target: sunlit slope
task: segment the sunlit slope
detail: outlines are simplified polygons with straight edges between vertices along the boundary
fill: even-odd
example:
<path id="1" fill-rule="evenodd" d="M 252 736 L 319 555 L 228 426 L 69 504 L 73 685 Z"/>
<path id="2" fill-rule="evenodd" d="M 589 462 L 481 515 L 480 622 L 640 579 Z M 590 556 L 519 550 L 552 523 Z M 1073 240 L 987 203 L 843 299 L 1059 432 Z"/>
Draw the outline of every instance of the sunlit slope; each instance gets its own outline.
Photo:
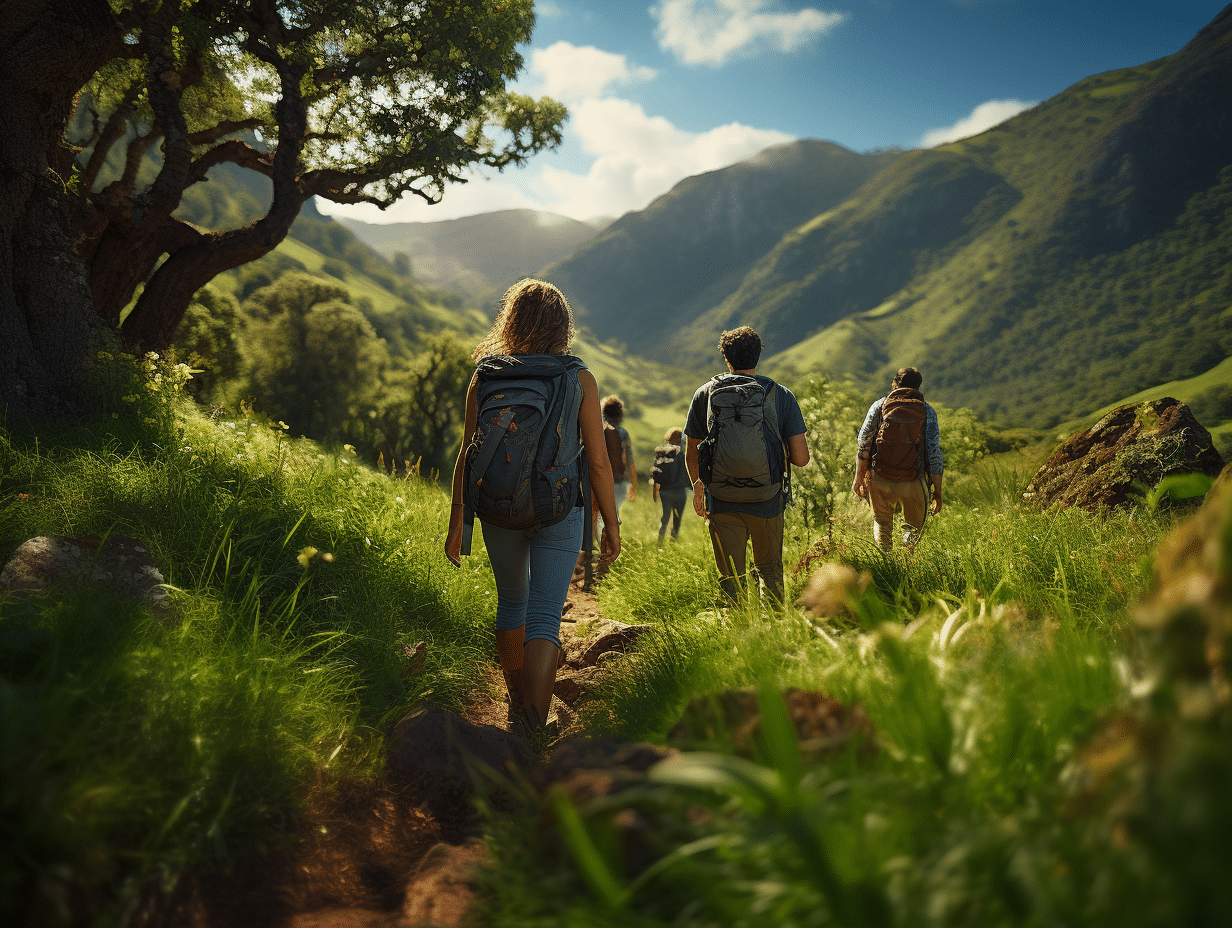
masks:
<path id="1" fill-rule="evenodd" d="M 344 218 L 339 221 L 363 242 L 391 261 L 398 252 L 407 254 L 416 279 L 435 287 L 455 291 L 473 301 L 503 291 L 522 277 L 532 276 L 545 266 L 569 254 L 599 231 L 596 226 L 558 215 L 526 209 L 496 211 L 452 220 L 374 224 Z"/>
<path id="2" fill-rule="evenodd" d="M 903 363 L 921 366 L 932 395 L 1008 423 L 1052 426 L 1153 384 L 1196 375 L 1232 353 L 1232 122 L 1228 115 L 1227 88 L 1232 85 L 1232 13 L 1226 12 L 1175 56 L 1149 64 L 1089 78 L 1017 118 L 975 138 L 911 156 L 883 171 L 842 207 L 792 233 L 747 276 L 740 291 L 708 317 L 712 331 L 734 316 L 764 320 L 771 345 L 790 345 L 768 361 L 779 370 L 821 368 L 877 388 Z M 997 177 L 958 223 L 929 203 L 930 192 L 909 182 L 944 163 L 972 178 Z M 896 230 L 913 219 L 926 230 L 933 215 L 955 235 L 922 235 L 911 243 L 916 272 L 907 281 L 882 280 L 883 293 L 856 288 L 860 267 L 872 264 L 901 276 L 904 259 Z M 796 280 L 776 270 L 806 263 L 808 253 L 816 263 Z M 833 315 L 865 299 L 863 309 L 834 322 Z M 699 345 L 710 333 L 692 332 Z"/>
<path id="3" fill-rule="evenodd" d="M 768 149 L 749 161 L 686 179 L 645 209 L 625 215 L 566 259 L 544 269 L 543 276 L 565 290 L 581 320 L 602 339 L 615 338 L 628 345 L 632 352 L 679 364 L 682 345 L 677 333 L 735 289 L 747 271 L 791 229 L 827 209 L 835 207 L 885 165 L 902 155 L 897 152 L 858 154 L 829 142 L 804 140 Z M 693 363 L 713 356 L 713 343 L 707 351 L 693 353 Z"/>
<path id="4" fill-rule="evenodd" d="M 289 269 L 306 271 L 347 288 L 354 304 L 369 317 L 378 333 L 407 342 L 403 347 L 411 349 L 426 335 L 452 331 L 467 339 L 485 330 L 490 321 L 476 310 L 464 308 L 461 301 L 431 290 L 412 278 L 397 274 L 389 262 L 342 225 L 320 214 L 310 200 L 305 205 L 287 237 L 268 256 L 215 277 L 211 285 L 237 296 L 244 296 L 245 282 L 253 275 L 264 274 L 267 283 Z M 200 227 L 213 230 L 243 226 L 264 214 L 271 191 L 267 179 L 252 172 L 224 166 L 211 173 L 211 182 L 189 189 L 178 215 Z"/>

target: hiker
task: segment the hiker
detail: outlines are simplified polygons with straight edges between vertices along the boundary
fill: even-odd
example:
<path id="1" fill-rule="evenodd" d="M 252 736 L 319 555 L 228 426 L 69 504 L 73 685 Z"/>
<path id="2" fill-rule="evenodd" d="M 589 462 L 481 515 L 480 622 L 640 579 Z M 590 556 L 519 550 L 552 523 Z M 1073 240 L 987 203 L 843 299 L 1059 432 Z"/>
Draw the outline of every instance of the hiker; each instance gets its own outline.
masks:
<path id="1" fill-rule="evenodd" d="M 895 375 L 890 393 L 871 404 L 858 436 L 857 470 L 852 489 L 861 499 L 869 500 L 874 516 L 873 539 L 885 551 L 892 550 L 894 513 L 901 508 L 906 528 L 902 541 L 907 550 L 913 549 L 924 527 L 931 497 L 933 515 L 942 509 L 942 478 L 944 467 L 937 414 L 920 391 L 923 376 L 913 367 L 903 367 Z"/>
<path id="2" fill-rule="evenodd" d="M 784 599 L 782 553 L 784 510 L 789 500 L 790 465 L 805 466 L 809 460 L 804 421 L 798 402 L 790 390 L 755 372 L 763 344 L 752 328 L 745 326 L 723 333 L 718 345 L 728 370 L 699 387 L 692 400 L 683 434 L 687 437 L 686 464 L 694 495 L 694 509 L 701 518 L 707 518 L 723 592 L 734 602 L 740 589 L 746 561 L 746 544 L 751 543 L 755 568 L 764 589 L 780 605 Z"/>
<path id="3" fill-rule="evenodd" d="M 666 431 L 663 445 L 656 447 L 650 480 L 653 501 L 662 503 L 662 516 L 658 534 L 659 543 L 663 541 L 670 520 L 672 525 L 671 537 L 674 541 L 678 536 L 689 484 L 688 473 L 685 464 L 685 453 L 682 448 L 683 430 L 677 426 Z"/>
<path id="4" fill-rule="evenodd" d="M 562 293 L 550 283 L 525 278 L 507 291 L 491 331 L 473 352 L 478 367 L 467 390 L 464 435 L 454 472 L 450 518 L 444 553 L 456 567 L 469 548 L 469 523 L 477 515 L 498 590 L 496 625 L 497 654 L 509 693 L 511 725 L 525 733 L 537 733 L 546 727 L 559 658 L 559 627 L 573 567 L 584 544 L 590 546 L 590 492 L 605 518 L 600 553 L 607 564 L 620 554 L 619 525 L 595 379 L 582 361 L 567 354 L 574 332 L 572 310 Z"/>
<path id="5" fill-rule="evenodd" d="M 604 435 L 614 480 L 617 514 L 626 497 L 629 502 L 636 501 L 637 477 L 629 433 L 622 426 L 624 411 L 624 404 L 617 395 L 607 395 L 601 402 L 604 424 Z"/>

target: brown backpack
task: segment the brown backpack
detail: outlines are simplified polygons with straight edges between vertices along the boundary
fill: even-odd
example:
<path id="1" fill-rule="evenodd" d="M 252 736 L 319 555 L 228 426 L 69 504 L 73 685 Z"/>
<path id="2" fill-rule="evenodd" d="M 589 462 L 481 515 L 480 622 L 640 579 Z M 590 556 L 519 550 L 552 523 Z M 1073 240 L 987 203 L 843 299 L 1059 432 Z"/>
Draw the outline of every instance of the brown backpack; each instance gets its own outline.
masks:
<path id="1" fill-rule="evenodd" d="M 871 466 L 874 472 L 886 479 L 900 482 L 914 480 L 928 471 L 925 432 L 928 408 L 921 393 L 915 389 L 899 388 L 891 391 L 882 403 L 881 420 L 874 443 Z"/>
<path id="2" fill-rule="evenodd" d="M 624 444 L 621 437 L 620 431 L 605 420 L 604 425 L 604 435 L 608 454 L 612 470 L 614 482 L 620 482 L 627 479 L 627 467 L 625 457 Z"/>

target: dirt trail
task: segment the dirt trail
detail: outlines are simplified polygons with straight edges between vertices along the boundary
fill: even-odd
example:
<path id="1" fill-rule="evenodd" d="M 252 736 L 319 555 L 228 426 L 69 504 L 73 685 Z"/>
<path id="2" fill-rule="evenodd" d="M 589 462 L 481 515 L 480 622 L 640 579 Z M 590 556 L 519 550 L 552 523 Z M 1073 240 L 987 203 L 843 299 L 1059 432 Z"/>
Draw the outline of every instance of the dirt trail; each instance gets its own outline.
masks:
<path id="1" fill-rule="evenodd" d="M 391 743 L 391 771 L 377 782 L 359 782 L 323 789 L 308 813 L 310 825 L 291 852 L 270 857 L 191 887 L 181 899 L 166 901 L 171 925 L 195 928 L 408 928 L 412 926 L 455 926 L 462 923 L 474 895 L 469 875 L 489 859 L 469 786 L 434 758 L 450 752 L 456 727 L 465 727 L 466 750 L 493 749 L 500 758 L 511 750 L 526 751 L 524 744 L 506 733 L 508 704 L 500 669 L 492 663 L 459 716 L 433 709 L 419 719 L 426 727 Z M 561 667 L 557 691 L 572 701 L 586 682 L 587 669 L 580 664 L 589 645 L 574 635 L 579 625 L 590 629 L 601 616 L 595 596 L 573 584 L 565 604 L 561 628 L 562 658 L 572 655 L 570 665 Z M 552 703 L 562 729 L 576 730 L 576 716 L 558 697 Z"/>

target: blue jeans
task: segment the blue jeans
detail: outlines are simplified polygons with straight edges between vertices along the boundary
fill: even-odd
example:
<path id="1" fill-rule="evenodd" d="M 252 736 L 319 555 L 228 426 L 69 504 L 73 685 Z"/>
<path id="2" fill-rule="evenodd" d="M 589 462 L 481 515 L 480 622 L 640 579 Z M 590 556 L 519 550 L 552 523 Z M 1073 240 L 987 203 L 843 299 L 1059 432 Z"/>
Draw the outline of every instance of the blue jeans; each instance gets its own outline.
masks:
<path id="1" fill-rule="evenodd" d="M 548 640 L 559 646 L 559 630 L 563 606 L 571 578 L 580 553 L 584 526 L 584 509 L 576 506 L 561 522 L 535 530 L 512 530 L 481 523 L 485 545 L 493 571 L 498 593 L 496 628 L 503 631 L 526 626 L 525 641 Z"/>

